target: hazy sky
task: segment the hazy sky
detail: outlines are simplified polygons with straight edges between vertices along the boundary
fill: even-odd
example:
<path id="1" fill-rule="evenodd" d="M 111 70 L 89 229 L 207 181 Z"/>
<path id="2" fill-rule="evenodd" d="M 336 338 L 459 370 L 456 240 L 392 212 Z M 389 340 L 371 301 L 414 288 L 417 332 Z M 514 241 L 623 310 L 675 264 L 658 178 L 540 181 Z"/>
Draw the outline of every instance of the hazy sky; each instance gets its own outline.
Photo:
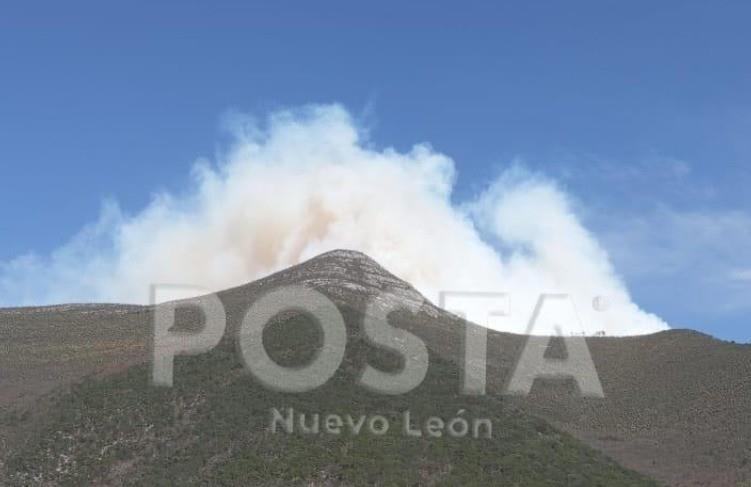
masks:
<path id="1" fill-rule="evenodd" d="M 354 2 L 127 2 L 117 5 L 100 2 L 29 2 L 4 2 L 0 26 L 0 267 L 28 253 L 47 255 L 70 240 L 85 225 L 97 219 L 104 199 L 116 199 L 125 213 L 138 213 L 158 190 L 181 191 L 197 158 L 214 158 L 227 139 L 223 124 L 235 112 L 258 114 L 309 103 L 339 102 L 370 129 L 370 144 L 404 151 L 423 141 L 454 160 L 458 176 L 453 196 L 458 202 L 480 191 L 514 162 L 556 181 L 573 199 L 576 213 L 605 249 L 639 305 L 675 326 L 696 328 L 728 339 L 751 340 L 751 182 L 751 64 L 749 60 L 751 4 L 747 2 L 455 2 L 369 2 L 366 7 Z"/>

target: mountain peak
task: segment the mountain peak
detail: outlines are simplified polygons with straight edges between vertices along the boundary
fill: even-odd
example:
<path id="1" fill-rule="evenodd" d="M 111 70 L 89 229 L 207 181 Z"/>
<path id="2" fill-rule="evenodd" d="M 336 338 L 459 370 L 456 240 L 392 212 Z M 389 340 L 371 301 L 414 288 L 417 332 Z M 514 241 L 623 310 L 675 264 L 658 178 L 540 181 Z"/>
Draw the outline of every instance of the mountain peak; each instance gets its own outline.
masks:
<path id="1" fill-rule="evenodd" d="M 375 260 L 370 257 L 366 254 L 360 251 L 349 249 L 339 248 L 341 249 L 336 249 L 322 253 L 309 260 L 330 259 L 338 259 L 376 263 Z"/>
<path id="2" fill-rule="evenodd" d="M 361 305 L 374 297 L 387 293 L 397 300 L 430 304 L 413 286 L 391 273 L 369 256 L 362 252 L 348 249 L 336 249 L 321 254 L 310 259 L 229 292 L 233 294 L 237 292 L 250 293 L 285 285 L 304 285 L 320 290 L 341 304 Z M 438 309 L 430 305 L 425 309 L 433 315 Z"/>

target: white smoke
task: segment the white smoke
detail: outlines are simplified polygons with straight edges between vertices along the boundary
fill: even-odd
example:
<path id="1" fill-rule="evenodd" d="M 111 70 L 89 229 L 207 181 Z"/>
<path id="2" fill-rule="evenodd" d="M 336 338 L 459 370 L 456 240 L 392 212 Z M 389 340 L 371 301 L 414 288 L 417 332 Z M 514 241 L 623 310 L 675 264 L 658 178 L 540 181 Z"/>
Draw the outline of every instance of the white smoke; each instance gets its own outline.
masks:
<path id="1" fill-rule="evenodd" d="M 0 265 L 0 300 L 9 305 L 91 301 L 147 303 L 151 283 L 183 283 L 218 290 L 244 283 L 335 248 L 361 250 L 435 300 L 439 290 L 500 291 L 510 293 L 511 317 L 498 327 L 523 332 L 540 293 L 561 292 L 571 295 L 587 332 L 603 331 L 611 335 L 647 333 L 667 328 L 660 319 L 637 308 L 611 266 L 607 255 L 572 212 L 567 196 L 551 182 L 515 169 L 507 172 L 478 197 L 458 207 L 450 201 L 456 172 L 453 160 L 422 144 L 407 152 L 373 148 L 346 110 L 334 104 L 272 114 L 263 128 L 246 120 L 235 121 L 235 143 L 216 165 L 198 164 L 194 169 L 195 186 L 185 195 L 160 194 L 146 209 L 133 216 L 124 216 L 113 202 L 105 205 L 101 218 L 49 257 L 25 256 Z M 607 299 L 608 311 L 594 311 L 591 300 L 599 296 Z"/>

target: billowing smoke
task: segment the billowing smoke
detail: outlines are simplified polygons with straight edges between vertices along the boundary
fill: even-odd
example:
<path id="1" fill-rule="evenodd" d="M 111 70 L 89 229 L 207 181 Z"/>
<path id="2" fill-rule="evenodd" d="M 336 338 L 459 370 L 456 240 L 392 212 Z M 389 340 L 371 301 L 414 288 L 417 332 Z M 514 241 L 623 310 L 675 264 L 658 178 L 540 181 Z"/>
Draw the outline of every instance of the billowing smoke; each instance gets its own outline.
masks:
<path id="1" fill-rule="evenodd" d="M 200 163 L 193 170 L 195 185 L 184 195 L 160 194 L 138 215 L 124 216 L 113 202 L 105 205 L 99 221 L 82 230 L 71 242 L 48 257 L 28 255 L 0 265 L 0 300 L 7 305 L 94 301 L 147 303 L 151 283 L 183 283 L 218 290 L 249 281 L 335 248 L 361 250 L 416 287 L 435 303 L 439 290 L 508 292 L 508 316 L 494 326 L 512 331 L 524 331 L 541 292 L 570 294 L 586 333 L 603 331 L 610 335 L 647 333 L 667 328 L 660 319 L 637 308 L 614 271 L 605 252 L 572 212 L 567 196 L 552 182 L 512 168 L 474 199 L 457 206 L 450 201 L 456 173 L 453 160 L 425 145 L 417 145 L 408 152 L 373 148 L 346 110 L 334 104 L 273 113 L 262 126 L 240 118 L 235 122 L 235 142 L 216 164 Z"/>

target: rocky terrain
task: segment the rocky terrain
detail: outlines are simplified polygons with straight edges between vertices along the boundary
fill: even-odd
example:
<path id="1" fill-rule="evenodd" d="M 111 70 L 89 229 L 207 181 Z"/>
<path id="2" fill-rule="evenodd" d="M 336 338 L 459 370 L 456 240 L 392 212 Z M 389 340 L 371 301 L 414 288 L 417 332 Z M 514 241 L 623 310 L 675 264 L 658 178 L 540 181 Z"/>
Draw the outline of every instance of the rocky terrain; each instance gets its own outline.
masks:
<path id="1" fill-rule="evenodd" d="M 257 281 L 218 294 L 228 313 L 228 329 L 222 344 L 212 353 L 176 360 L 175 388 L 165 391 L 148 385 L 152 307 L 93 305 L 0 310 L 0 406 L 3 473 L 7 483 L 119 485 L 125 483 L 169 484 L 177 474 L 183 483 L 241 484 L 242 475 L 251 484 L 449 483 L 527 485 L 649 485 L 649 481 L 609 461 L 670 485 L 737 485 L 751 478 L 751 424 L 747 418 L 751 399 L 751 347 L 722 342 L 691 331 L 677 330 L 639 337 L 587 338 L 606 398 L 582 399 L 571 382 L 537 381 L 529 398 L 511 398 L 501 394 L 527 337 L 491 331 L 488 338 L 488 396 L 471 399 L 457 394 L 465 326 L 474 326 L 426 302 L 419 293 L 361 253 L 336 250 Z M 350 340 L 344 364 L 332 383 L 302 397 L 265 392 L 243 372 L 233 344 L 234 332 L 249 305 L 267 291 L 289 283 L 310 286 L 331 297 L 345 316 Z M 290 407 L 334 409 L 344 404 L 361 411 L 373 408 L 394 415 L 408 407 L 425 413 L 434 407 L 447 416 L 463 409 L 493 417 L 503 434 L 491 443 L 407 441 L 395 435 L 387 447 L 372 439 L 310 441 L 299 437 L 271 437 L 265 432 L 267 409 L 278 404 Z M 426 382 L 408 395 L 386 399 L 362 392 L 353 382 L 365 359 L 398 368 L 393 356 L 375 351 L 364 341 L 360 325 L 366 302 L 390 290 L 389 301 L 421 303 L 419 313 L 394 312 L 391 323 L 422 337 L 431 353 L 430 371 Z M 278 361 L 292 364 L 315 352 L 316 335 L 295 316 L 272 329 L 268 344 Z M 198 313 L 178 313 L 180 326 L 198 326 Z"/>

